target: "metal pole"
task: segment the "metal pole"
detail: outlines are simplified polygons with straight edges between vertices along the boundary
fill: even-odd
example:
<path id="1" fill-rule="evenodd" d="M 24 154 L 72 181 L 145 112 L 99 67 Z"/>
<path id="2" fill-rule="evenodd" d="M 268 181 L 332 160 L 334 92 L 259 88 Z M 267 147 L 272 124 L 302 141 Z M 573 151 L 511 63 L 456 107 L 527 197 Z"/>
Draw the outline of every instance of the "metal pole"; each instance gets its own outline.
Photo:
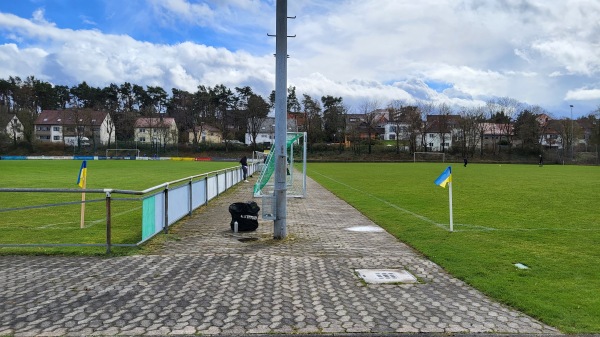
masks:
<path id="1" fill-rule="evenodd" d="M 111 192 L 107 190 L 106 195 L 106 247 L 106 254 L 110 254 L 111 252 Z"/>
<path id="2" fill-rule="evenodd" d="M 573 105 L 570 105 L 571 113 L 571 159 L 573 162 L 574 158 L 574 144 L 573 146 L 574 141 L 573 124 Z"/>
<path id="3" fill-rule="evenodd" d="M 287 165 L 286 150 L 287 118 L 287 0 L 277 0 L 276 5 L 276 71 L 275 106 L 275 180 L 274 193 L 276 212 L 276 217 L 274 221 L 274 239 L 284 239 L 287 235 L 286 220 L 287 216 L 286 201 L 287 196 L 286 183 L 286 163 Z"/>

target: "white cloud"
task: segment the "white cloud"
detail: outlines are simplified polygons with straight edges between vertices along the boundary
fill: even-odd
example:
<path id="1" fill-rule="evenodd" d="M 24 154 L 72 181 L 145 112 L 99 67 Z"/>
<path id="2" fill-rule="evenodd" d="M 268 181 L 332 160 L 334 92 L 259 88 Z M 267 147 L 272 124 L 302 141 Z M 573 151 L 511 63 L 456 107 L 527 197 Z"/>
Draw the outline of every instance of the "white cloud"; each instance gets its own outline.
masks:
<path id="1" fill-rule="evenodd" d="M 576 101 L 595 100 L 599 100 L 600 98 L 600 89 L 576 89 L 574 90 L 569 90 L 566 95 L 565 97 L 565 101 L 576 100 Z"/>
<path id="2" fill-rule="evenodd" d="M 483 1 L 427 0 L 418 1 L 344 0 L 332 2 L 299 0 L 290 2 L 288 15 L 298 17 L 288 21 L 288 34 L 298 36 L 288 40 L 288 85 L 296 85 L 298 94 L 342 96 L 349 105 L 371 98 L 384 104 L 393 99 L 411 100 L 424 99 L 452 104 L 479 104 L 494 96 L 512 97 L 527 103 L 550 107 L 564 106 L 564 99 L 585 98 L 590 107 L 599 104 L 594 90 L 600 67 L 600 45 L 597 41 L 600 31 L 597 19 L 600 15 L 600 2 L 579 0 L 552 1 L 530 0 Z M 211 86 L 222 83 L 230 87 L 250 85 L 263 95 L 268 95 L 274 86 L 274 39 L 265 35 L 275 32 L 275 8 L 273 0 L 210 0 L 200 1 L 178 0 L 147 0 L 147 8 L 130 22 L 143 22 L 146 28 L 167 29 L 171 34 L 200 26 L 204 35 L 188 42 L 157 44 L 135 40 L 128 35 L 108 34 L 99 30 L 65 29 L 47 21 L 42 10 L 36 12 L 30 20 L 0 12 L 0 34 L 13 44 L 0 45 L 0 75 L 34 76 L 72 85 L 84 80 L 95 86 L 127 82 L 143 85 L 160 85 L 169 92 L 172 87 L 193 91 L 199 83 Z M 212 38 L 232 42 L 229 48 L 212 47 Z M 445 83 L 447 88 L 436 91 L 427 83 Z"/>

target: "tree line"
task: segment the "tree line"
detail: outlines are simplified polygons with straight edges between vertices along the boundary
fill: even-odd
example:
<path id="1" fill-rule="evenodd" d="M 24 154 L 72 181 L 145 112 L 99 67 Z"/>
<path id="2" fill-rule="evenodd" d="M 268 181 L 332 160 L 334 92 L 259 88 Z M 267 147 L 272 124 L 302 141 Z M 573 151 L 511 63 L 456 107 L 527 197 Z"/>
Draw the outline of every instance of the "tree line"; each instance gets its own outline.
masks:
<path id="1" fill-rule="evenodd" d="M 592 134 L 586 135 L 581 127 L 573 128 L 571 119 L 561 119 L 551 123 L 540 123 L 539 116 L 550 115 L 541 107 L 527 105 L 508 97 L 492 99 L 482 106 L 459 107 L 419 100 L 411 102 L 396 99 L 386 103 L 366 100 L 354 107 L 347 106 L 341 97 L 326 95 L 316 98 L 306 94 L 298 95 L 295 87 L 289 87 L 287 93 L 287 108 L 290 113 L 302 118 L 300 131 L 306 131 L 309 148 L 316 144 L 329 143 L 342 144 L 349 139 L 355 145 L 366 144 L 370 153 L 373 142 L 379 136 L 382 112 L 387 112 L 388 122 L 396 126 L 396 151 L 406 148 L 411 152 L 428 150 L 428 143 L 425 136 L 435 123 L 444 148 L 449 128 L 460 131 L 452 136 L 453 150 L 471 156 L 484 148 L 480 146 L 484 123 L 493 123 L 505 129 L 508 139 L 502 140 L 511 146 L 515 139 L 522 149 L 541 150 L 541 137 L 549 126 L 560 133 L 563 148 L 570 148 L 576 140 L 585 136 L 592 146 L 600 144 L 600 108 L 577 121 L 589 126 Z M 4 122 L 10 114 L 16 114 L 23 125 L 25 142 L 34 144 L 34 121 L 41 110 L 56 110 L 74 108 L 101 110 L 109 113 L 115 125 L 115 137 L 121 141 L 134 139 L 134 123 L 138 117 L 173 116 L 179 129 L 179 143 L 187 142 L 188 131 L 193 132 L 195 145 L 204 128 L 211 126 L 219 130 L 223 139 L 244 141 L 247 132 L 254 140 L 262 123 L 274 106 L 275 96 L 274 90 L 267 99 L 256 93 L 249 86 L 230 88 L 222 84 L 211 86 L 199 85 L 194 92 L 172 88 L 170 94 L 161 86 L 142 86 L 127 82 L 120 84 L 111 84 L 103 88 L 90 86 L 84 81 L 71 87 L 64 85 L 55 85 L 31 76 L 24 79 L 12 76 L 7 79 L 0 79 L 0 122 Z M 351 123 L 353 114 L 360 116 L 357 123 Z M 427 116 L 438 116 L 434 120 Z M 498 151 L 500 145 L 492 150 Z M 450 149 L 442 148 L 444 152 Z"/>

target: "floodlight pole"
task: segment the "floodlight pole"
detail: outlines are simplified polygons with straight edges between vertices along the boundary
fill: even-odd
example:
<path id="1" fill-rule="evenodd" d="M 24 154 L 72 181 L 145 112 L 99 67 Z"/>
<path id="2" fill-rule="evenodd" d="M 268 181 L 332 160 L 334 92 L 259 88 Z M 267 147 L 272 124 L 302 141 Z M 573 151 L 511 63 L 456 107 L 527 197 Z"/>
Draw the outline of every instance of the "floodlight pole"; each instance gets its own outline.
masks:
<path id="1" fill-rule="evenodd" d="M 573 119 L 573 105 L 570 105 L 571 114 L 570 118 L 571 116 L 571 157 L 572 163 L 574 160 L 574 138 Z"/>
<path id="2" fill-rule="evenodd" d="M 276 56 L 275 101 L 275 175 L 274 194 L 275 202 L 274 239 L 284 239 L 287 235 L 286 221 L 287 217 L 287 196 L 286 175 L 287 155 L 286 151 L 287 117 L 287 0 L 276 0 Z"/>

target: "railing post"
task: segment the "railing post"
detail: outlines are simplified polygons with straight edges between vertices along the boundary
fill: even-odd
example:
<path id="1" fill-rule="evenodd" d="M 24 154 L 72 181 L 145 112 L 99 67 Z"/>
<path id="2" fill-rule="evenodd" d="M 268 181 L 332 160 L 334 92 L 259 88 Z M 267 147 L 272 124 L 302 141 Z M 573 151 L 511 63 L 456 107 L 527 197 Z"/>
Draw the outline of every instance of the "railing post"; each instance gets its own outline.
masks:
<path id="1" fill-rule="evenodd" d="M 168 194 L 169 186 L 167 185 L 164 190 L 163 192 L 164 194 L 164 226 L 163 228 L 164 234 L 168 234 L 168 225 L 169 227 L 168 220 L 169 222 L 168 213 Z"/>
<path id="2" fill-rule="evenodd" d="M 208 175 L 206 175 L 205 180 L 205 204 L 203 205 L 208 205 L 209 196 L 208 195 L 209 191 L 208 184 Z"/>
<path id="3" fill-rule="evenodd" d="M 106 192 L 106 243 L 106 254 L 110 254 L 111 252 L 111 191 L 109 190 L 107 191 Z"/>
<path id="4" fill-rule="evenodd" d="M 192 189 L 193 179 L 190 179 L 189 184 L 189 201 L 188 205 L 189 209 L 188 215 L 191 216 L 192 216 L 193 204 L 193 194 L 192 196 L 193 187 Z"/>

